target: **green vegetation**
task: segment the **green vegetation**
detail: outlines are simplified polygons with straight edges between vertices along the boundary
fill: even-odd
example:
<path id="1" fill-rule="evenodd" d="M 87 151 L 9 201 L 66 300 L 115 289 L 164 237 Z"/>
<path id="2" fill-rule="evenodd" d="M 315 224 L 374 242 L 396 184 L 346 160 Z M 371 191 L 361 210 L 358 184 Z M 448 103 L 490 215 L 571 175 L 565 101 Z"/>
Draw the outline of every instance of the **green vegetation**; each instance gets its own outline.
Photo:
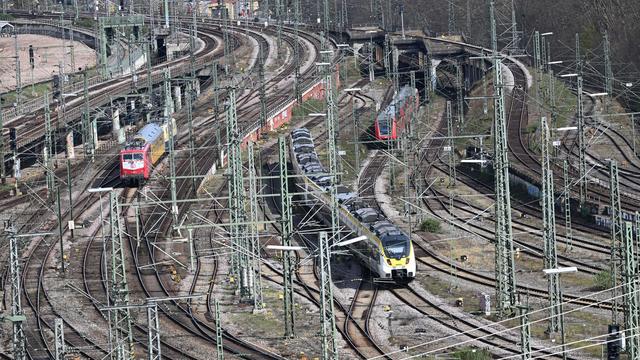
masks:
<path id="1" fill-rule="evenodd" d="M 325 112 L 326 104 L 324 100 L 312 99 L 308 99 L 310 100 L 305 101 L 300 105 L 295 106 L 292 111 L 292 116 L 295 118 L 302 118 L 307 116 L 311 113 L 321 113 Z"/>
<path id="2" fill-rule="evenodd" d="M 45 92 L 51 92 L 52 86 L 52 82 L 46 82 L 35 84 L 32 88 L 32 85 L 27 85 L 23 86 L 22 91 L 22 101 L 24 101 L 36 98 L 40 98 L 44 96 Z M 2 103 L 3 107 L 10 107 L 15 102 L 17 97 L 15 91 L 13 91 L 2 94 Z"/>
<path id="3" fill-rule="evenodd" d="M 425 232 L 434 233 L 439 233 L 441 230 L 441 225 L 440 223 L 437 219 L 429 218 L 425 220 L 420 224 L 420 230 Z"/>
<path id="4" fill-rule="evenodd" d="M 611 288 L 613 285 L 613 277 L 610 271 L 608 270 L 603 270 L 594 275 L 593 280 L 593 285 L 595 290 L 603 290 Z"/>
<path id="5" fill-rule="evenodd" d="M 0 14 L 0 21 L 10 21 L 14 19 L 15 17 L 13 15 L 9 14 Z"/>
<path id="6" fill-rule="evenodd" d="M 490 360 L 492 357 L 488 350 L 482 349 L 469 348 L 465 349 L 455 352 L 453 356 L 461 360 Z"/>
<path id="7" fill-rule="evenodd" d="M 94 20 L 91 18 L 79 18 L 75 23 L 75 25 L 82 28 L 93 29 L 94 29 L 95 25 L 95 20 Z"/>

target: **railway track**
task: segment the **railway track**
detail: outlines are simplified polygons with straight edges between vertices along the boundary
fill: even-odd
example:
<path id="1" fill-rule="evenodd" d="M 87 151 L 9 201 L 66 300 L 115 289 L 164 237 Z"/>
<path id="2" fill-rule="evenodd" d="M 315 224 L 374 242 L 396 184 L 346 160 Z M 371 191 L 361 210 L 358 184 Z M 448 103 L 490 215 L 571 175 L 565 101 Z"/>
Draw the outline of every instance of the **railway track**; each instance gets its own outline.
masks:
<path id="1" fill-rule="evenodd" d="M 25 281 L 25 292 L 30 304 L 36 304 L 33 308 L 34 311 L 29 318 L 35 320 L 36 324 L 29 328 L 40 329 L 40 336 L 34 336 L 30 337 L 29 341 L 35 344 L 39 340 L 43 340 L 39 343 L 43 346 L 36 345 L 30 348 L 34 354 L 31 357 L 36 358 L 43 355 L 43 351 L 47 351 L 47 355 L 51 355 L 46 339 L 48 335 L 44 335 L 43 326 L 38 325 L 42 322 L 47 327 L 51 330 L 51 324 L 53 312 L 52 311 L 46 319 L 40 311 L 40 301 L 42 294 L 42 287 L 43 269 L 43 265 L 49 257 L 55 243 L 50 246 L 43 246 L 44 241 L 38 242 L 37 252 L 32 253 L 26 262 L 27 266 L 24 276 L 30 279 L 38 279 L 36 288 L 31 287 Z M 67 324 L 66 335 L 71 346 L 83 349 L 99 348 L 90 342 L 80 343 L 75 340 L 80 337 L 78 333 L 68 322 Z M 38 258 L 44 259 L 39 267 L 35 261 L 32 267 L 30 260 L 34 255 L 32 254 L 36 254 Z M 46 250 L 46 257 L 40 254 Z M 91 358 L 96 356 L 89 356 L 91 354 L 85 354 Z M 32 302 L 32 295 L 36 297 Z M 39 354 L 34 352 L 39 350 L 41 350 Z M 77 201 L 76 205 L 79 203 L 82 201 Z M 85 199 L 89 199 L 88 195 Z"/>
<path id="2" fill-rule="evenodd" d="M 280 358 L 274 354 L 265 351 L 225 333 L 225 348 L 232 353 L 252 354 L 252 358 Z M 215 341 L 214 329 L 193 316 L 189 309 L 174 302 L 172 306 L 178 309 L 177 315 L 171 315 L 181 317 L 181 319 L 176 319 L 175 323 L 184 328 L 186 322 L 191 321 L 201 336 Z M 161 255 L 150 244 L 159 239 L 154 235 L 148 235 L 145 239 L 145 245 L 142 250 L 130 249 L 133 256 L 136 269 L 145 264 L 155 264 L 162 260 Z M 138 273 L 139 285 L 147 296 L 154 295 L 167 296 L 170 292 L 157 268 L 153 276 L 143 277 Z M 159 229 L 169 229 L 170 221 L 165 221 L 153 215 L 166 211 L 160 206 L 156 206 L 151 209 L 149 218 L 142 217 L 142 223 L 147 226 L 147 233 L 149 224 L 159 224 Z M 212 158 L 210 154 L 206 156 L 199 156 L 195 156 L 198 161 L 198 167 L 200 172 L 208 170 Z M 178 195 L 185 195 L 188 188 L 185 181 L 177 183 Z M 178 174 L 188 172 L 184 162 L 178 167 Z M 178 209 L 182 214 L 188 210 L 188 206 L 183 204 Z M 161 199 L 166 199 L 168 194 L 166 190 L 157 197 Z M 206 148 L 209 143 L 205 142 L 202 147 Z M 240 127 L 246 126 L 248 122 L 244 122 Z M 289 71 L 293 68 L 288 67 Z"/>

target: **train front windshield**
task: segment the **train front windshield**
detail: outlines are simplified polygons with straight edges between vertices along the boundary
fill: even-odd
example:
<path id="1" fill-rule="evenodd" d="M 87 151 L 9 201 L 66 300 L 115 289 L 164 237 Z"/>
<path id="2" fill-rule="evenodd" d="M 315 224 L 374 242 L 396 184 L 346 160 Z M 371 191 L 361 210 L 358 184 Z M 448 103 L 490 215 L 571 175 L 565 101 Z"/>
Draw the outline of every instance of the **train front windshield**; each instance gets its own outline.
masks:
<path id="1" fill-rule="evenodd" d="M 139 153 L 131 153 L 129 154 L 123 154 L 122 159 L 123 157 L 123 161 L 142 161 L 143 159 L 143 154 Z"/>
<path id="2" fill-rule="evenodd" d="M 384 237 L 382 240 L 386 256 L 391 258 L 400 259 L 404 257 L 409 256 L 410 250 L 410 242 L 409 238 L 403 235 L 398 236 L 392 236 Z"/>
<path id="3" fill-rule="evenodd" d="M 381 136 L 382 135 L 386 135 L 390 133 L 390 129 L 392 121 L 390 117 L 385 115 L 381 117 L 378 121 Z"/>

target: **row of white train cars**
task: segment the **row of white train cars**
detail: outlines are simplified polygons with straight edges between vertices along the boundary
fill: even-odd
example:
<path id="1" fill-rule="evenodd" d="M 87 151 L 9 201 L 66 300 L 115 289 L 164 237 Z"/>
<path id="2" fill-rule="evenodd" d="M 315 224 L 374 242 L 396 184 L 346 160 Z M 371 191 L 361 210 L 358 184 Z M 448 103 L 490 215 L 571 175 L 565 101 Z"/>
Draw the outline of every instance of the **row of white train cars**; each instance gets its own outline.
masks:
<path id="1" fill-rule="evenodd" d="M 350 230 L 350 234 L 342 236 L 346 240 L 356 237 L 366 237 L 366 240 L 359 241 L 348 245 L 350 250 L 372 273 L 374 282 L 397 284 L 405 284 L 413 280 L 416 274 L 416 264 L 413 246 L 409 236 L 377 210 L 371 207 L 354 193 L 342 185 L 336 184 L 337 188 L 341 226 Z M 296 177 L 299 186 L 303 188 L 305 193 L 319 198 L 325 204 L 330 204 L 330 188 L 332 184 L 332 178 L 323 167 L 315 150 L 313 138 L 307 128 L 300 128 L 291 132 L 289 145 L 292 163 L 296 174 L 304 176 Z M 330 223 L 330 216 L 325 210 L 318 213 L 326 223 Z M 311 205 L 317 202 L 303 202 Z"/>

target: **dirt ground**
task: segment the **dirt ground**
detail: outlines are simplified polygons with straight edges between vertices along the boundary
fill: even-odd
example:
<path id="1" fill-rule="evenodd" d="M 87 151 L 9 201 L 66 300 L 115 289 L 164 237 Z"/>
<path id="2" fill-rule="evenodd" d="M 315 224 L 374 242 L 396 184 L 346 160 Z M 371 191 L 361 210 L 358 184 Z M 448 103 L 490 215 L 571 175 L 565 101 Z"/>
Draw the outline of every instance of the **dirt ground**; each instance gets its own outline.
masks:
<path id="1" fill-rule="evenodd" d="M 58 67 L 63 58 L 63 40 L 47 36 L 25 34 L 18 36 L 18 44 L 20 57 L 21 79 L 23 87 L 28 84 L 45 80 L 51 78 L 53 74 L 59 72 Z M 15 90 L 15 46 L 13 37 L 0 37 L 0 82 L 0 93 Z M 71 54 L 73 50 L 75 61 L 75 69 L 95 66 L 96 62 L 95 51 L 89 47 L 77 41 L 73 41 L 73 49 L 71 43 L 68 39 L 67 44 L 64 68 L 66 73 L 71 73 Z M 28 50 L 29 45 L 33 45 L 35 62 L 32 81 Z"/>

